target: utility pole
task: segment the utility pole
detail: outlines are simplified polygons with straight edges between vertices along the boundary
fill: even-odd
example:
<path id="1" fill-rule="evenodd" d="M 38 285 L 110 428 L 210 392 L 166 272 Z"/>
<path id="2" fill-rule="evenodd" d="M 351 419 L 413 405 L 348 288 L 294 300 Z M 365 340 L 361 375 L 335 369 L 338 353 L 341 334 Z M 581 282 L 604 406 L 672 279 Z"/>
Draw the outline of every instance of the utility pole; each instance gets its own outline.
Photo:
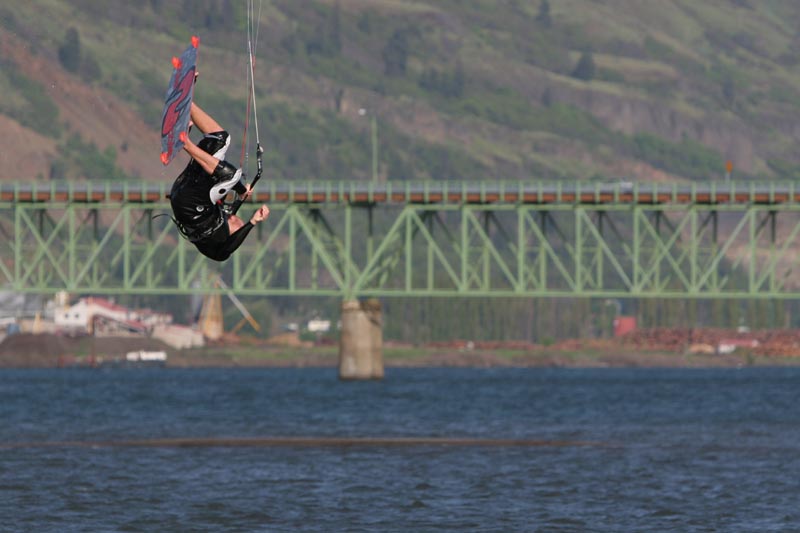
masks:
<path id="1" fill-rule="evenodd" d="M 371 116 L 371 127 L 372 149 L 372 179 L 373 183 L 377 183 L 378 179 L 378 150 L 377 127 L 377 121 L 374 112 Z"/>
<path id="2" fill-rule="evenodd" d="M 378 144 L 377 121 L 376 116 L 374 112 L 369 112 L 371 124 L 371 135 L 372 169 L 372 182 L 377 184 L 378 178 Z M 359 108 L 359 116 L 365 116 L 369 111 L 365 108 Z"/>

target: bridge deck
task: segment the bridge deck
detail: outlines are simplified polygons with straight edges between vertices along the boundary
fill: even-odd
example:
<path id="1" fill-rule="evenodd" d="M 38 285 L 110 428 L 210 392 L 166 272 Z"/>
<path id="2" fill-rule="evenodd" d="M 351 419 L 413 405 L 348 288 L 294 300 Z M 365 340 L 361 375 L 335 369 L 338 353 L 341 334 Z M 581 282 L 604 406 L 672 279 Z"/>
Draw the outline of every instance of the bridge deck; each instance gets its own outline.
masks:
<path id="1" fill-rule="evenodd" d="M 419 204 L 641 204 L 758 204 L 763 205 L 800 203 L 800 187 L 793 182 L 711 182 L 688 184 L 633 183 L 541 182 L 390 182 L 386 183 L 309 181 L 305 182 L 261 182 L 252 201 L 280 203 Z M 167 200 L 171 183 L 138 182 L 105 182 L 63 183 L 0 183 L 0 202 L 41 203 L 58 202 L 81 203 L 162 203 Z"/>

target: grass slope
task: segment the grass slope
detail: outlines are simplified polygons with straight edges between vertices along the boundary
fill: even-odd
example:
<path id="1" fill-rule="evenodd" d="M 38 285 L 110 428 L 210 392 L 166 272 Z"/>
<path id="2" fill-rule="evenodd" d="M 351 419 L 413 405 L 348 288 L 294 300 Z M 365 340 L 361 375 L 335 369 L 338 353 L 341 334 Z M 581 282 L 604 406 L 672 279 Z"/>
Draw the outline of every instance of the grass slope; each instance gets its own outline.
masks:
<path id="1" fill-rule="evenodd" d="M 800 5 L 790 0 L 731 0 L 654 2 L 647 0 L 551 0 L 549 18 L 544 17 L 541 2 L 426 0 L 263 0 L 261 7 L 257 75 L 260 121 L 273 177 L 292 179 L 368 179 L 370 175 L 370 123 L 357 111 L 364 107 L 377 117 L 381 178 L 386 179 L 711 179 L 721 177 L 725 159 L 733 159 L 738 177 L 792 178 L 800 173 L 794 125 L 800 117 L 800 79 L 796 68 L 800 39 L 792 23 L 800 14 Z M 59 152 L 41 149 L 41 177 L 92 177 L 88 167 L 112 168 L 113 175 L 161 179 L 166 176 L 157 166 L 157 140 L 147 128 L 156 130 L 172 56 L 180 52 L 194 33 L 202 37 L 197 98 L 236 135 L 242 133 L 246 92 L 245 1 L 197 0 L 189 12 L 179 0 L 152 0 L 134 5 L 123 0 L 34 0 L 1 7 L 3 62 L 0 72 L 0 113 L 58 142 Z M 131 138 L 120 140 L 101 127 L 109 118 L 98 112 L 98 100 L 117 102 L 139 121 Z M 80 37 L 80 61 L 70 68 L 62 54 L 70 28 Z M 584 52 L 592 51 L 595 68 L 588 81 L 572 77 Z M 53 76 L 85 87 L 65 99 L 52 87 Z M 82 168 L 73 152 L 92 143 L 91 160 Z M 19 49 L 47 65 L 34 70 Z M 84 144 L 66 142 L 77 134 Z"/>

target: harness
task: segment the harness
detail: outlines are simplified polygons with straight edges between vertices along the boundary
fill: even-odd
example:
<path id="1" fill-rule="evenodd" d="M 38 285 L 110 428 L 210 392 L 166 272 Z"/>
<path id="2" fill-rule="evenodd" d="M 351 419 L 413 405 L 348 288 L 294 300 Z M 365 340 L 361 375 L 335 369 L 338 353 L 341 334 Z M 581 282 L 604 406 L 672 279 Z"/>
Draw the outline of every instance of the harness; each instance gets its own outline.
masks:
<path id="1" fill-rule="evenodd" d="M 209 220 L 215 222 L 207 227 L 200 227 L 192 229 L 188 228 L 173 217 L 170 217 L 176 225 L 182 235 L 188 240 L 193 243 L 204 241 L 220 229 L 223 225 L 227 223 L 227 219 L 225 215 L 218 217 L 210 217 Z"/>

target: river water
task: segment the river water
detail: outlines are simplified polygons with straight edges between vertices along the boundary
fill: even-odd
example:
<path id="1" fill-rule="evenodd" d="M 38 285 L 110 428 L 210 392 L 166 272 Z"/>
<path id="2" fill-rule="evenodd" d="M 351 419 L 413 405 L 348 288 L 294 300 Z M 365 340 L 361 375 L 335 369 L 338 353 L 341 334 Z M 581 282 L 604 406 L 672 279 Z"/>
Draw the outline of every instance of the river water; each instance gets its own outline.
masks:
<path id="1" fill-rule="evenodd" d="M 0 531 L 715 531 L 800 531 L 800 369 L 390 369 L 382 382 L 339 382 L 335 369 L 116 369 L 3 370 L 0 374 Z"/>

